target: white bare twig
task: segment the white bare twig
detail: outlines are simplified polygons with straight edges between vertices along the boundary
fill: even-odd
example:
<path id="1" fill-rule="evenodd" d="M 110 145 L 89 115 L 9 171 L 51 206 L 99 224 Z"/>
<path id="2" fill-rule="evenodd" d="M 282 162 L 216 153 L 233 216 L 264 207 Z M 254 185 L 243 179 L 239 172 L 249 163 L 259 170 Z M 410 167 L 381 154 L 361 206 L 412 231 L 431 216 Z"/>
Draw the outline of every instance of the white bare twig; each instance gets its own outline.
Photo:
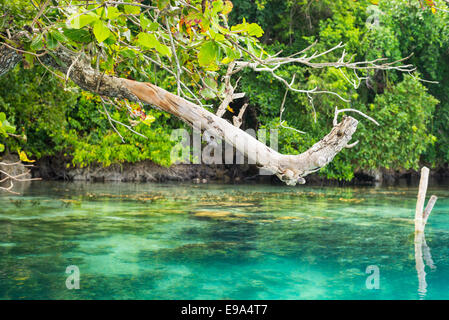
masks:
<path id="1" fill-rule="evenodd" d="M 355 141 L 354 143 L 348 144 L 344 147 L 349 149 L 352 148 L 358 144 L 359 142 L 359 140 Z"/>
<path id="2" fill-rule="evenodd" d="M 248 105 L 248 103 L 244 103 L 240 110 L 238 115 L 237 116 L 233 116 L 233 123 L 236 127 L 240 128 L 241 125 L 243 121 L 242 119 L 243 119 L 244 112 L 245 112 Z"/>
<path id="3" fill-rule="evenodd" d="M 19 193 L 14 191 L 12 191 L 12 189 L 14 185 L 11 179 L 10 181 L 9 179 L 10 185 L 9 187 L 1 187 L 0 185 L 0 190 L 14 194 L 19 195 Z"/>
<path id="4" fill-rule="evenodd" d="M 111 117 L 105 105 L 105 101 L 104 103 L 103 98 L 100 97 L 102 101 L 102 105 L 104 110 L 104 112 L 107 117 L 110 124 L 114 130 L 119 136 L 122 142 L 125 143 L 125 141 L 123 137 L 114 125 Z"/>
<path id="5" fill-rule="evenodd" d="M 169 34 L 170 40 L 171 48 L 173 52 L 173 55 L 175 59 L 177 70 L 176 70 L 177 90 L 177 94 L 180 95 L 181 95 L 181 89 L 180 78 L 182 71 L 177 55 L 175 46 L 173 38 L 168 22 L 167 18 L 166 21 L 167 33 Z"/>
<path id="6" fill-rule="evenodd" d="M 238 83 L 240 78 L 237 80 L 235 86 L 232 86 L 231 82 L 230 82 L 232 74 L 233 71 L 236 63 L 234 61 L 230 63 L 229 62 L 226 75 L 223 77 L 225 85 L 225 97 L 218 108 L 216 114 L 217 116 L 222 117 L 223 115 L 226 111 L 227 106 L 233 101 L 234 97 L 234 91 L 237 86 Z"/>
<path id="7" fill-rule="evenodd" d="M 125 141 L 123 137 L 114 125 L 113 122 L 119 124 L 123 126 L 133 133 L 142 137 L 146 139 L 149 139 L 146 136 L 134 130 L 129 126 L 119 121 L 112 118 L 107 110 L 106 105 L 106 104 L 110 104 L 111 105 L 116 106 L 115 103 L 108 98 L 107 97 L 108 101 L 107 103 L 104 98 L 100 96 L 101 102 L 102 100 L 102 105 L 108 119 L 108 120 L 116 133 L 118 134 L 124 144 L 125 142 Z"/>
<path id="8" fill-rule="evenodd" d="M 371 117 L 360 111 L 356 109 L 350 108 L 343 109 L 339 109 L 336 107 L 333 121 L 333 125 L 336 126 L 338 122 L 337 117 L 338 119 L 338 114 L 344 112 L 355 112 L 361 115 L 374 123 L 378 126 L 379 126 L 379 123 Z"/>
<path id="9" fill-rule="evenodd" d="M 312 89 L 300 89 L 294 86 L 294 76 L 290 82 L 276 73 L 282 65 L 296 63 L 305 65 L 314 68 L 326 68 L 331 67 L 339 69 L 346 80 L 357 90 L 363 80 L 367 78 L 363 77 L 359 77 L 356 70 L 394 70 L 411 73 L 417 69 L 410 64 L 405 65 L 401 64 L 411 56 L 391 62 L 385 62 L 386 58 L 381 58 L 369 61 L 352 62 L 354 55 L 346 60 L 347 52 L 343 50 L 342 55 L 336 61 L 326 62 L 317 62 L 317 59 L 345 46 L 341 43 L 321 53 L 314 52 L 309 56 L 305 53 L 315 46 L 316 42 L 303 50 L 287 57 L 278 57 L 277 54 L 263 59 L 250 55 L 254 59 L 251 61 L 237 61 L 235 70 L 233 71 L 233 75 L 245 68 L 250 68 L 257 72 L 268 72 L 277 80 L 284 84 L 289 91 L 307 94 L 309 100 L 314 110 L 312 94 L 331 94 L 336 96 L 343 101 L 348 103 L 351 101 L 344 98 L 336 92 L 324 90 L 320 90 L 316 87 Z M 356 80 L 351 81 L 342 69 L 353 69 Z M 232 42 L 242 50 L 246 52 L 242 46 L 235 42 Z"/>
<path id="10" fill-rule="evenodd" d="M 80 51 L 80 52 L 73 61 L 71 65 L 69 67 L 66 74 L 65 79 L 65 84 L 66 84 L 70 76 L 71 71 L 74 66 L 77 62 L 81 56 L 82 55 L 82 51 Z"/>
<path id="11" fill-rule="evenodd" d="M 288 126 L 284 126 L 284 124 L 285 120 L 282 120 L 282 116 L 284 111 L 284 107 L 286 99 L 288 93 L 288 89 L 286 89 L 283 99 L 280 109 L 280 126 L 286 129 L 294 130 L 295 131 L 301 134 L 306 134 L 306 132 L 302 131 L 299 130 Z"/>
<path id="12" fill-rule="evenodd" d="M 13 191 L 14 184 L 13 181 L 21 182 L 32 181 L 41 180 L 41 178 L 25 178 L 30 172 L 30 170 L 26 170 L 26 171 L 15 175 L 11 174 L 4 170 L 0 170 L 0 174 L 4 175 L 5 177 L 1 179 L 0 178 L 0 183 L 2 184 L 8 182 L 9 182 L 9 186 L 7 187 L 0 186 L 0 191 L 3 191 L 18 195 L 20 194 L 20 193 Z M 16 166 L 20 164 L 21 164 L 21 160 L 14 162 L 0 162 L 0 165 L 10 167 Z M 22 165 L 27 167 L 31 167 L 34 165 Z"/>
<path id="13" fill-rule="evenodd" d="M 3 170 L 0 170 L 0 173 L 4 174 L 6 177 L 0 180 L 0 183 L 7 181 L 8 179 L 21 182 L 27 181 L 40 180 L 40 178 L 20 178 L 30 173 L 30 170 L 27 170 L 27 171 L 20 174 L 14 176 L 10 174 Z"/>

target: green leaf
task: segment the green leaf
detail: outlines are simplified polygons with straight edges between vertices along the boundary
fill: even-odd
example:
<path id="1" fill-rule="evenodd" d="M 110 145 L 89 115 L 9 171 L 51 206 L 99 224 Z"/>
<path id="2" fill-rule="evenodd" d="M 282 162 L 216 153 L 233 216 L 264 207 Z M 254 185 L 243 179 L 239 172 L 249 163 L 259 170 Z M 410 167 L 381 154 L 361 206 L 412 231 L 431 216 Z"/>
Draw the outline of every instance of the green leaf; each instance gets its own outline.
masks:
<path id="1" fill-rule="evenodd" d="M 111 35 L 103 42 L 106 44 L 110 46 L 111 46 L 115 45 L 117 41 L 117 37 L 111 32 Z"/>
<path id="2" fill-rule="evenodd" d="M 217 90 L 218 86 L 218 85 L 214 78 L 210 77 L 207 77 L 203 79 L 203 80 L 207 87 L 211 88 L 213 90 Z"/>
<path id="3" fill-rule="evenodd" d="M 229 47 L 225 45 L 220 46 L 222 47 L 226 56 L 220 63 L 227 64 L 236 59 L 240 58 L 240 52 L 237 50 Z"/>
<path id="4" fill-rule="evenodd" d="M 213 41 L 207 41 L 202 45 L 198 54 L 198 61 L 201 66 L 206 66 L 215 65 L 219 55 L 219 48 L 217 44 Z"/>
<path id="5" fill-rule="evenodd" d="M 1 123 L 6 120 L 6 114 L 4 112 L 0 112 L 0 123 Z"/>
<path id="6" fill-rule="evenodd" d="M 158 42 L 158 43 L 155 48 L 158 52 L 169 57 L 173 56 L 172 55 L 172 53 L 169 47 L 163 44 Z"/>
<path id="7" fill-rule="evenodd" d="M 29 69 L 33 68 L 34 64 L 35 57 L 33 55 L 24 53 L 23 55 L 25 59 L 24 68 L 25 69 L 29 68 Z"/>
<path id="8" fill-rule="evenodd" d="M 223 1 L 221 0 L 217 0 L 212 3 L 212 15 L 215 15 L 222 11 L 224 7 Z"/>
<path id="9" fill-rule="evenodd" d="M 259 48 L 254 48 L 252 39 L 248 38 L 246 39 L 245 40 L 246 45 L 247 43 L 248 50 L 252 55 L 256 56 L 260 56 L 261 52 Z"/>
<path id="10" fill-rule="evenodd" d="M 233 7 L 233 5 L 231 1 L 227 0 L 226 0 L 224 4 L 224 7 L 222 12 L 225 16 L 226 15 L 232 11 Z"/>
<path id="11" fill-rule="evenodd" d="M 262 36 L 264 32 L 262 28 L 257 24 L 256 23 L 252 23 L 248 25 L 248 29 L 247 30 L 249 35 L 251 36 L 260 37 Z"/>
<path id="12" fill-rule="evenodd" d="M 142 14 L 141 16 L 140 14 L 140 26 L 141 26 L 143 30 L 147 30 L 150 24 L 151 24 L 151 20 L 150 20 L 147 18 Z"/>
<path id="13" fill-rule="evenodd" d="M 126 14 L 139 14 L 141 9 L 139 6 L 128 5 L 124 5 L 124 10 Z"/>
<path id="14" fill-rule="evenodd" d="M 120 54 L 125 58 L 130 59 L 135 59 L 137 56 L 137 54 L 132 50 L 128 48 L 124 48 L 126 49 L 121 50 Z"/>
<path id="15" fill-rule="evenodd" d="M 148 29 L 150 31 L 154 31 L 158 30 L 159 26 L 160 25 L 156 22 L 152 22 L 154 23 L 151 23 Z"/>
<path id="16" fill-rule="evenodd" d="M 116 7 L 107 7 L 107 19 L 112 20 L 114 20 L 122 14 Z"/>
<path id="17" fill-rule="evenodd" d="M 158 41 L 156 37 L 152 34 L 144 33 L 146 32 L 142 32 L 137 35 L 138 40 L 137 41 L 138 45 L 142 47 L 142 48 L 146 48 L 150 49 L 155 48 L 156 44 Z"/>
<path id="18" fill-rule="evenodd" d="M 251 36 L 261 37 L 264 33 L 263 30 L 258 24 L 254 23 L 248 24 L 243 18 L 243 23 L 231 27 L 231 31 L 239 33 L 246 32 Z"/>
<path id="19" fill-rule="evenodd" d="M 208 99 L 212 99 L 216 97 L 216 95 L 213 90 L 212 90 L 208 88 L 204 88 L 200 90 L 201 95 L 205 98 Z"/>
<path id="20" fill-rule="evenodd" d="M 91 35 L 89 31 L 82 29 L 66 29 L 64 30 L 63 31 L 64 35 L 69 39 L 76 42 L 87 43 L 88 43 L 92 41 Z"/>
<path id="21" fill-rule="evenodd" d="M 14 133 L 16 129 L 14 125 L 13 127 L 9 122 L 10 121 L 4 120 L 3 123 L 4 129 L 5 127 L 6 132 L 13 133 Z"/>
<path id="22" fill-rule="evenodd" d="M 222 98 L 225 98 L 225 90 L 226 88 L 225 83 L 221 83 L 219 88 L 218 89 L 218 94 L 216 94 Z"/>
<path id="23" fill-rule="evenodd" d="M 99 43 L 103 42 L 105 40 L 109 37 L 111 33 L 105 22 L 101 21 L 97 21 L 94 26 L 93 31 L 96 38 Z"/>
<path id="24" fill-rule="evenodd" d="M 100 20 L 100 17 L 96 14 L 92 12 L 88 12 L 90 13 L 78 15 L 81 13 L 77 13 L 73 15 L 69 18 L 72 28 L 76 29 L 80 29 L 87 25 L 99 20 Z"/>
<path id="25" fill-rule="evenodd" d="M 52 33 L 49 33 L 47 37 L 47 42 L 46 40 L 47 48 L 51 50 L 56 48 L 58 46 L 58 42 L 56 38 L 54 37 Z"/>
<path id="26" fill-rule="evenodd" d="M 241 33 L 239 32 L 243 32 L 247 30 L 247 24 L 245 20 L 246 19 L 243 19 L 243 23 L 242 24 L 238 24 L 233 26 L 231 26 L 231 31 Z"/>
<path id="27" fill-rule="evenodd" d="M 63 42 L 63 43 L 68 41 L 67 37 L 66 37 L 63 32 L 62 34 L 60 31 L 51 31 L 50 33 L 57 41 L 62 42 Z"/>
<path id="28" fill-rule="evenodd" d="M 34 61 L 35 57 L 33 55 L 29 54 L 24 54 L 25 61 L 28 63 L 28 67 L 31 68 L 34 66 Z M 1 121 L 0 123 L 1 125 Z M 25 69 L 25 66 L 24 67 Z"/>
<path id="29" fill-rule="evenodd" d="M 5 150 L 5 146 L 4 145 L 0 143 L 0 152 L 3 152 Z"/>
<path id="30" fill-rule="evenodd" d="M 36 37 L 34 37 L 31 43 L 30 48 L 33 50 L 39 50 L 43 48 L 43 38 L 42 34 L 37 34 Z"/>
<path id="31" fill-rule="evenodd" d="M 212 39 L 219 43 L 226 41 L 224 35 L 218 32 L 220 30 L 216 29 L 216 25 L 212 24 L 212 28 L 210 29 L 209 30 L 210 34 Z M 215 29 L 216 31 L 213 30 Z"/>
<path id="32" fill-rule="evenodd" d="M 95 10 L 96 14 L 101 18 L 99 19 L 106 19 L 106 12 L 104 7 L 101 7 Z"/>
<path id="33" fill-rule="evenodd" d="M 153 49 L 153 48 L 157 50 L 158 52 L 162 54 L 170 57 L 172 54 L 169 48 L 165 45 L 159 42 L 159 41 L 155 36 L 154 34 L 150 34 L 142 32 L 138 34 L 138 42 L 137 40 L 138 45 L 142 47 L 142 48 Z"/>

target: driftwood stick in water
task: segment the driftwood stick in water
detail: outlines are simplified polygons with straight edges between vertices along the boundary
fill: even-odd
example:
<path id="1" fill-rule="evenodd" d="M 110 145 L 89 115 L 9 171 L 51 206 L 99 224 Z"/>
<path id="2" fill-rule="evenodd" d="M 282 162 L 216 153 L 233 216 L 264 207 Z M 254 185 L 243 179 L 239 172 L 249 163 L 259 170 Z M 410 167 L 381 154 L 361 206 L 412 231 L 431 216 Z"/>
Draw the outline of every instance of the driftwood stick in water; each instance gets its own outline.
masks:
<path id="1" fill-rule="evenodd" d="M 436 195 L 432 195 L 425 209 L 424 208 L 429 176 L 429 170 L 426 166 L 421 169 L 421 175 L 418 194 L 418 198 L 416 207 L 415 218 L 415 261 L 419 284 L 418 292 L 422 299 L 424 298 L 427 291 L 427 286 L 424 259 L 428 266 L 432 269 L 436 268 L 434 264 L 430 253 L 430 249 L 427 245 L 424 234 L 424 229 L 431 211 L 433 208 L 437 199 Z"/>
<path id="2" fill-rule="evenodd" d="M 423 215 L 424 206 L 426 195 L 428 183 L 429 174 L 429 170 L 426 166 L 421 169 L 421 175 L 420 179 L 418 197 L 416 206 L 415 217 L 415 232 L 423 232 L 424 230 Z"/>
<path id="3" fill-rule="evenodd" d="M 428 202 L 426 207 L 424 210 L 423 216 L 423 220 L 424 228 L 426 224 L 429 216 L 438 198 L 434 195 L 432 195 Z"/>

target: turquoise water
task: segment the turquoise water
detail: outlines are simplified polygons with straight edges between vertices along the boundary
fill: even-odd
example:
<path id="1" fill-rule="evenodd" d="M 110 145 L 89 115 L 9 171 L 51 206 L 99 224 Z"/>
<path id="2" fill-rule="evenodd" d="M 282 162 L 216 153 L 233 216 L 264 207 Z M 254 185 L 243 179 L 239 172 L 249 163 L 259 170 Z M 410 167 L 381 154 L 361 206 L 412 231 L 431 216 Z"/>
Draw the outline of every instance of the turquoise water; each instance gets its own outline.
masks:
<path id="1" fill-rule="evenodd" d="M 0 299 L 449 299 L 449 188 L 428 189 L 439 197 L 426 228 L 426 238 L 435 268 L 425 267 L 427 288 L 420 291 L 415 263 L 414 226 L 413 222 L 417 188 L 336 188 L 239 185 L 142 184 L 94 184 L 35 182 L 20 197 L 0 194 Z M 66 267 L 76 265 L 80 272 L 80 290 L 66 288 Z M 379 269 L 379 290 L 366 287 L 368 265 Z"/>

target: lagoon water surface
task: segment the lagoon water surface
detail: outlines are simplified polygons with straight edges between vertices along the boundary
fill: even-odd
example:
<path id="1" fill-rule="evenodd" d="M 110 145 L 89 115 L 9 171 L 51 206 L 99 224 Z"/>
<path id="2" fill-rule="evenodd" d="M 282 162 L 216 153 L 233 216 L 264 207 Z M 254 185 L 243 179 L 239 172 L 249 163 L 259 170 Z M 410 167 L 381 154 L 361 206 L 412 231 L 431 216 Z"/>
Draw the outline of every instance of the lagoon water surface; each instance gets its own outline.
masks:
<path id="1" fill-rule="evenodd" d="M 436 194 L 439 198 L 426 226 L 426 237 L 434 267 L 425 267 L 427 288 L 419 292 L 414 249 L 414 212 L 417 188 L 392 187 L 388 188 L 296 187 L 257 185 L 127 184 L 34 182 L 21 196 L 0 193 L 0 299 L 449 299 L 449 188 L 429 188 L 428 194 Z M 78 266 L 80 273 L 80 290 L 66 288 L 67 266 Z M 373 267 L 379 271 L 378 290 L 370 286 Z"/>

